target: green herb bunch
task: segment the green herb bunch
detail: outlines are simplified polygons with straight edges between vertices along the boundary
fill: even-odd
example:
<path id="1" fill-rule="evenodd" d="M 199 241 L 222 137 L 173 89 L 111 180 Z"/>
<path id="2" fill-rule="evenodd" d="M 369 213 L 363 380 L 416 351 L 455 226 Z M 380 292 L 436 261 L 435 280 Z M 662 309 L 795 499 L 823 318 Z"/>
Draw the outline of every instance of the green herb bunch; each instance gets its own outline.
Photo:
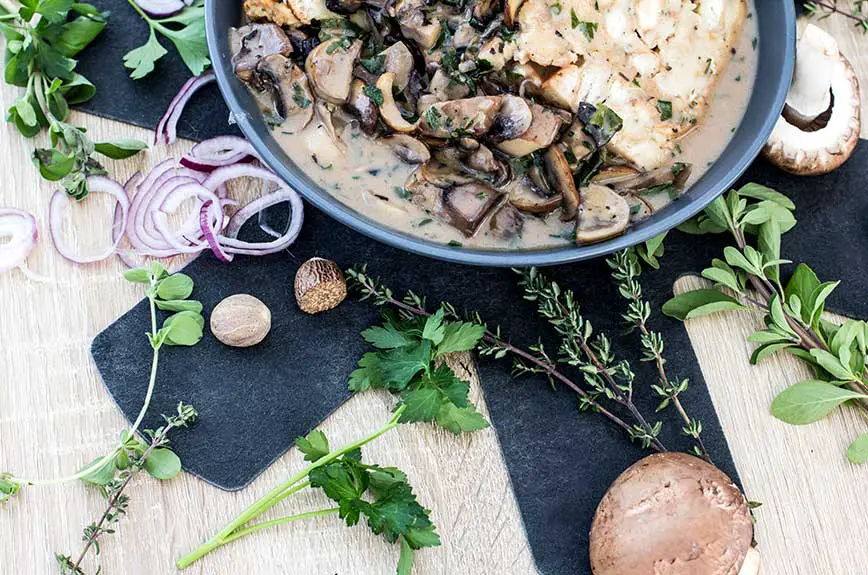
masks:
<path id="1" fill-rule="evenodd" d="M 364 354 L 349 380 L 349 389 L 356 393 L 374 389 L 384 389 L 396 395 L 399 400 L 391 417 L 382 427 L 366 437 L 338 449 L 332 449 L 325 434 L 317 430 L 296 439 L 296 446 L 310 465 L 257 501 L 203 545 L 177 561 L 178 568 L 184 569 L 219 547 L 266 528 L 299 520 L 336 514 L 350 526 L 357 525 L 364 516 L 370 531 L 401 547 L 397 571 L 399 575 L 410 574 L 416 549 L 440 546 L 440 539 L 426 509 L 419 504 L 405 474 L 396 468 L 363 463 L 361 448 L 403 423 L 432 422 L 456 434 L 484 429 L 490 425 L 468 399 L 469 384 L 458 377 L 445 361 L 445 354 L 475 349 L 485 328 L 468 322 L 445 320 L 446 309 L 441 309 L 426 316 L 386 314 L 383 324 L 365 330 L 361 335 L 378 350 Z M 308 488 L 321 489 L 337 506 L 256 522 L 264 514 L 292 495 Z"/>
<path id="2" fill-rule="evenodd" d="M 855 26 L 865 33 L 868 33 L 868 14 L 865 10 L 866 0 L 852 0 L 852 8 L 844 7 L 840 7 L 839 4 L 844 3 L 837 0 L 818 0 L 816 1 L 807 1 L 803 2 L 804 9 L 808 17 L 817 17 L 821 19 L 827 18 L 835 14 L 838 14 L 852 21 Z"/>
<path id="3" fill-rule="evenodd" d="M 781 236 L 795 226 L 794 205 L 786 196 L 763 186 L 749 184 L 717 199 L 699 217 L 681 228 L 690 233 L 729 233 L 736 244 L 724 248 L 723 259 L 714 259 L 701 276 L 716 283 L 713 288 L 696 290 L 676 296 L 664 305 L 663 312 L 682 321 L 720 311 L 752 309 L 764 312 L 764 327 L 750 336 L 748 340 L 758 345 L 749 359 L 753 365 L 779 351 L 786 351 L 806 362 L 814 370 L 814 378 L 791 386 L 777 396 L 771 405 L 772 414 L 783 421 L 793 424 L 808 424 L 822 419 L 837 407 L 849 403 L 868 412 L 868 391 L 866 361 L 868 350 L 868 323 L 849 319 L 842 326 L 825 320 L 822 316 L 826 302 L 840 282 L 822 282 L 806 263 L 799 264 L 785 285 L 781 279 L 781 266 L 792 263 L 781 258 Z M 853 441 L 846 453 L 850 461 L 856 463 L 868 461 L 868 433 L 864 433 Z M 731 296 L 723 288 L 739 295 L 740 299 Z"/>
<path id="4" fill-rule="evenodd" d="M 83 575 L 82 561 L 91 549 L 98 558 L 100 549 L 99 540 L 103 535 L 113 533 L 113 527 L 125 513 L 129 499 L 124 493 L 132 478 L 142 469 L 156 479 L 165 480 L 175 477 L 181 470 L 180 458 L 169 448 L 169 434 L 174 430 L 190 426 L 198 416 L 194 408 L 184 403 L 178 405 L 176 414 L 163 417 L 164 425 L 155 430 L 144 430 L 144 440 L 137 435 L 150 405 L 155 386 L 160 350 L 163 346 L 193 346 L 202 339 L 204 324 L 201 302 L 189 299 L 194 287 L 192 279 L 183 273 L 169 274 L 161 264 L 154 262 L 149 268 L 133 269 L 124 274 L 128 281 L 144 284 L 150 310 L 151 331 L 147 333 L 153 357 L 144 403 L 136 419 L 129 429 L 123 432 L 119 444 L 109 453 L 96 459 L 75 474 L 55 479 L 33 479 L 21 478 L 9 473 L 0 474 L 0 502 L 8 501 L 18 493 L 22 486 L 53 485 L 78 480 L 97 486 L 107 502 L 107 507 L 100 519 L 86 527 L 83 534 L 84 548 L 75 561 L 69 555 L 56 554 L 62 574 Z M 158 329 L 157 309 L 172 312 Z"/>
<path id="5" fill-rule="evenodd" d="M 168 39 L 175 47 L 183 61 L 194 76 L 200 76 L 210 65 L 205 29 L 204 0 L 197 0 L 176 14 L 163 18 L 155 18 L 150 16 L 141 9 L 134 0 L 127 0 L 149 26 L 149 34 L 147 42 L 124 55 L 124 65 L 131 70 L 130 76 L 135 79 L 140 79 L 151 73 L 155 68 L 155 63 L 168 53 L 158 39 L 158 35 Z"/>
<path id="6" fill-rule="evenodd" d="M 67 123 L 70 106 L 91 100 L 95 92 L 94 85 L 75 71 L 77 63 L 75 56 L 95 39 L 106 25 L 106 16 L 91 4 L 74 3 L 70 0 L 23 0 L 18 8 L 7 0 L 0 0 L 0 30 L 5 38 L 5 83 L 26 89 L 7 112 L 7 121 L 14 124 L 22 135 L 29 138 L 47 130 L 51 147 L 37 149 L 32 157 L 45 180 L 60 182 L 67 193 L 79 200 L 87 195 L 87 176 L 105 174 L 103 166 L 93 156 L 97 153 L 113 159 L 125 159 L 147 147 L 143 142 L 132 140 L 96 143 L 90 139 L 85 128 Z"/>

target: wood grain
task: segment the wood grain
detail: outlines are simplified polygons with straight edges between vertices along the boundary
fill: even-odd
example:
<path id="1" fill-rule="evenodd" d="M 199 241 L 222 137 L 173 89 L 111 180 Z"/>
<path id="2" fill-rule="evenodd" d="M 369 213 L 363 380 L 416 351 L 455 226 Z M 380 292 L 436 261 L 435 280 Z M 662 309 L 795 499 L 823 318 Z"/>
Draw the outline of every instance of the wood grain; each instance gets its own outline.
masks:
<path id="1" fill-rule="evenodd" d="M 768 416 L 768 402 L 776 392 L 805 373 L 793 360 L 776 357 L 756 369 L 747 363 L 749 348 L 744 339 L 758 319 L 745 313 L 690 321 L 688 329 L 750 498 L 765 502 L 758 514 L 757 536 L 770 574 L 862 574 L 868 558 L 862 535 L 868 528 L 868 510 L 857 488 L 864 484 L 866 468 L 849 466 L 842 456 L 843 447 L 865 424 L 849 411 L 808 427 L 788 427 Z M 42 478 L 70 473 L 112 447 L 125 422 L 99 380 L 88 351 L 91 338 L 139 299 L 139 290 L 120 279 L 121 266 L 115 260 L 83 269 L 59 259 L 45 236 L 29 262 L 33 271 L 57 279 L 52 285 L 26 281 L 18 271 L 0 276 L 0 469 Z M 396 430 L 367 449 L 372 459 L 405 468 L 423 503 L 431 508 L 445 545 L 419 553 L 416 574 L 519 574 L 536 572 L 493 430 L 458 439 L 421 425 Z M 242 493 L 225 493 L 187 475 L 163 484 L 144 478 L 132 485 L 130 513 L 103 548 L 103 572 L 112 575 L 173 573 L 173 560 L 191 549 L 302 464 L 300 456 L 292 450 Z M 333 517 L 276 528 L 219 550 L 187 571 L 196 574 L 379 574 L 393 572 L 398 550 L 360 528 L 348 529 Z M 14 502 L 0 508 L 0 573 L 54 574 L 53 552 L 76 553 L 80 548 L 80 529 L 103 511 L 100 495 L 77 483 L 25 490 Z M 44 232 L 50 187 L 40 181 L 30 163 L 31 146 L 4 124 L 0 136 L 0 203 L 36 213 Z M 351 400 L 324 423 L 323 428 L 338 444 L 358 437 L 387 419 L 389 398 L 373 393 Z M 83 250 L 103 243 L 111 205 L 96 196 L 74 212 L 70 232 Z M 834 17 L 821 23 L 836 35 L 863 78 L 868 78 L 866 41 L 842 21 Z M 145 130 L 92 117 L 80 118 L 97 138 L 149 137 Z M 187 148 L 186 142 L 172 148 L 151 150 L 143 159 L 110 164 L 109 170 L 118 179 Z M 324 497 L 313 493 L 285 505 L 284 514 L 325 506 Z M 4 85 L 0 91 L 0 108 L 7 109 L 18 93 Z M 472 394 L 483 403 L 475 381 Z"/>

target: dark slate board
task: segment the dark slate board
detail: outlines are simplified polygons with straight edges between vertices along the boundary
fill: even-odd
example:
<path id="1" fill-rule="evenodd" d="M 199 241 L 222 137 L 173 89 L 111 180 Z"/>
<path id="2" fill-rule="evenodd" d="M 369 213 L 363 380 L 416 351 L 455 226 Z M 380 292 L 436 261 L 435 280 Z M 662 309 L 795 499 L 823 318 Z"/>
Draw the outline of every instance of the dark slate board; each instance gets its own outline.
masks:
<path id="1" fill-rule="evenodd" d="M 413 256 L 373 242 L 309 208 L 304 232 L 290 252 L 261 259 L 241 258 L 227 267 L 206 254 L 186 268 L 197 282 L 197 296 L 209 311 L 222 298 L 240 291 L 255 294 L 273 310 L 274 330 L 260 347 L 242 351 L 225 348 L 208 335 L 196 349 L 167 349 L 163 352 L 157 388 L 146 425 L 158 425 L 155 414 L 172 411 L 179 400 L 195 403 L 202 416 L 195 429 L 178 433 L 174 444 L 188 471 L 226 489 L 241 489 L 290 446 L 292 438 L 314 427 L 347 398 L 345 379 L 365 347 L 358 333 L 377 319 L 377 312 L 365 303 L 348 302 L 329 314 L 313 318 L 296 310 L 291 283 L 297 265 L 314 254 L 334 259 L 345 266 L 364 261 L 396 289 L 411 287 L 425 292 L 432 303 L 442 299 L 479 311 L 488 319 L 501 321 L 514 342 L 527 345 L 541 337 L 555 350 L 551 332 L 522 298 L 510 271 L 462 267 Z M 587 535 L 594 509 L 611 481 L 644 453 L 598 415 L 577 413 L 574 395 L 562 390 L 551 392 L 540 379 L 512 380 L 506 363 L 484 361 L 479 367 L 486 397 L 538 567 L 545 574 L 588 573 Z M 784 238 L 784 252 L 787 258 L 811 264 L 823 279 L 845 279 L 830 306 L 845 315 L 868 317 L 864 270 L 868 268 L 868 196 L 861 191 L 868 172 L 868 144 L 862 142 L 855 157 L 838 173 L 821 178 L 795 179 L 759 161 L 745 178 L 787 191 L 797 203 L 798 231 Z M 100 88 L 97 97 L 82 109 L 150 128 L 188 74 L 178 59 L 166 56 L 151 79 L 131 81 L 120 63 L 124 53 L 145 39 L 146 30 L 124 0 L 103 0 L 96 3 L 114 14 L 98 48 L 84 54 L 80 70 Z M 95 338 L 92 353 L 107 387 L 127 417 L 134 417 L 142 402 L 149 359 L 148 344 L 142 336 L 149 312 L 141 303 Z M 684 327 L 655 313 L 653 325 L 665 333 L 670 374 L 691 379 L 692 385 L 684 398 L 694 416 L 704 421 L 705 440 L 717 464 L 733 477 L 738 477 Z M 589 317 L 600 330 L 620 331 L 622 304 L 612 289 L 605 264 L 601 261 L 549 269 L 550 274 L 577 292 Z M 723 248 L 723 238 L 673 235 L 668 239 L 664 269 L 644 275 L 643 284 L 655 310 L 671 295 L 671 286 L 680 274 L 697 271 Z M 192 139 L 234 131 L 215 85 L 196 96 L 178 132 Z M 663 439 L 673 449 L 689 448 L 670 413 Z M 650 394 L 638 393 L 647 411 L 654 410 Z M 631 348 L 629 339 L 618 339 L 615 346 L 622 353 Z"/>

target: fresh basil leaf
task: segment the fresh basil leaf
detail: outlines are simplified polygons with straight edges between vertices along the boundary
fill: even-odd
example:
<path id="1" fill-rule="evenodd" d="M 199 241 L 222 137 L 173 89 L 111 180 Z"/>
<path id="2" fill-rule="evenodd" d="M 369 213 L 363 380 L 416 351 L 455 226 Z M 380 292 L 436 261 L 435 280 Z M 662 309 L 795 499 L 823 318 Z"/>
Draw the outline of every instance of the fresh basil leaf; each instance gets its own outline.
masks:
<path id="1" fill-rule="evenodd" d="M 796 425 L 802 425 L 811 423 L 821 420 L 837 407 L 850 400 L 864 398 L 868 396 L 826 382 L 814 380 L 808 380 L 796 384 L 781 392 L 772 402 L 771 411 L 774 416 L 784 422 Z"/>
<path id="2" fill-rule="evenodd" d="M 181 462 L 178 456 L 172 450 L 165 448 L 156 448 L 149 454 L 144 463 L 144 468 L 148 474 L 157 479 L 162 480 L 172 479 L 180 473 L 181 469 Z"/>
<path id="3" fill-rule="evenodd" d="M 715 289 L 701 289 L 685 293 L 672 298 L 663 305 L 662 310 L 664 314 L 682 321 L 722 311 L 748 309 L 733 298 Z"/>
<path id="4" fill-rule="evenodd" d="M 139 140 L 129 139 L 117 140 L 95 144 L 95 151 L 112 159 L 119 160 L 126 159 L 135 155 L 140 151 L 148 148 L 147 144 Z"/>
<path id="5" fill-rule="evenodd" d="M 188 298 L 192 293 L 194 285 L 192 278 L 185 274 L 181 273 L 176 273 L 160 281 L 157 287 L 156 293 L 159 298 L 165 300 L 183 300 Z"/>
<path id="6" fill-rule="evenodd" d="M 854 464 L 860 464 L 868 461 L 868 433 L 864 433 L 851 443 L 847 450 L 847 457 L 850 462 Z"/>

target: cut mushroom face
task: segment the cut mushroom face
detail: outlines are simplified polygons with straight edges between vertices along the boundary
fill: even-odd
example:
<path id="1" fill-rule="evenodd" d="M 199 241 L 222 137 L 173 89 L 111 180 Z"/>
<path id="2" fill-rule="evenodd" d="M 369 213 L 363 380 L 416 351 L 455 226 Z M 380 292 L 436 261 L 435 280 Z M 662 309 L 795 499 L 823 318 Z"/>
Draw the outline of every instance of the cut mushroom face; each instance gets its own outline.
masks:
<path id="1" fill-rule="evenodd" d="M 495 212 L 489 221 L 489 230 L 491 235 L 496 238 L 505 241 L 511 241 L 522 234 L 524 226 L 524 217 L 514 206 L 509 203 L 505 203 L 502 207 Z"/>
<path id="2" fill-rule="evenodd" d="M 500 96 L 482 96 L 439 103 L 430 106 L 422 115 L 419 130 L 425 135 L 438 138 L 449 138 L 458 135 L 476 137 L 486 134 L 491 128 L 501 104 Z"/>
<path id="3" fill-rule="evenodd" d="M 377 127 L 379 116 L 379 112 L 377 106 L 373 103 L 368 95 L 364 93 L 365 83 L 359 79 L 354 79 L 351 85 L 351 89 L 348 103 L 348 107 L 351 112 L 358 120 L 363 131 L 369 135 L 374 133 Z"/>
<path id="4" fill-rule="evenodd" d="M 501 198 L 497 192 L 485 184 L 474 182 L 445 190 L 444 195 L 444 210 L 445 214 L 453 225 L 468 237 L 474 236 L 491 211 Z"/>
<path id="5" fill-rule="evenodd" d="M 347 102 L 353 77 L 353 66 L 360 53 L 363 44 L 359 39 L 346 46 L 347 40 L 342 38 L 322 43 L 309 53 L 305 67 L 318 97 L 330 103 L 339 105 Z"/>
<path id="6" fill-rule="evenodd" d="M 656 573 L 692 573 L 706 575 L 733 575 L 744 565 L 753 537 L 753 526 L 745 498 L 735 484 L 721 471 L 703 460 L 683 453 L 667 452 L 646 457 L 627 469 L 611 486 L 598 506 L 590 531 L 590 555 L 591 569 L 595 575 L 614 575 Z M 752 575 L 757 571 L 746 571 Z"/>
<path id="7" fill-rule="evenodd" d="M 434 48 L 441 34 L 441 25 L 438 19 L 427 21 L 425 13 L 425 3 L 418 0 L 399 0 L 393 8 L 393 13 L 400 25 L 401 32 L 405 37 L 414 41 L 424 51 L 428 51 Z"/>
<path id="8" fill-rule="evenodd" d="M 391 148 L 396 157 L 409 164 L 422 164 L 430 160 L 431 156 L 427 146 L 420 141 L 406 134 L 398 134 L 379 140 L 384 144 Z"/>
<path id="9" fill-rule="evenodd" d="M 525 0 L 506 0 L 504 4 L 504 22 L 507 27 L 513 28 L 517 23 L 519 11 Z"/>
<path id="10" fill-rule="evenodd" d="M 526 133 L 531 126 L 533 119 L 533 115 L 530 105 L 522 98 L 510 95 L 502 95 L 501 100 L 501 105 L 496 114 L 492 125 L 487 135 L 492 142 L 501 142 L 514 139 Z"/>
<path id="11" fill-rule="evenodd" d="M 411 52 L 403 42 L 397 42 L 379 54 L 384 57 L 384 71 L 395 74 L 394 85 L 399 91 L 403 91 L 407 87 L 414 64 L 414 58 Z"/>
<path id="12" fill-rule="evenodd" d="M 253 81 L 256 69 L 262 59 L 270 55 L 278 54 L 284 56 L 289 56 L 293 51 L 292 43 L 280 27 L 275 24 L 251 24 L 232 31 L 237 40 L 238 44 L 232 59 L 235 74 L 245 83 L 249 83 Z"/>
<path id="13" fill-rule="evenodd" d="M 577 212 L 576 242 L 580 245 L 596 243 L 622 234 L 628 227 L 630 220 L 630 208 L 628 202 L 621 196 L 608 187 L 597 184 L 592 184 L 586 188 L 582 188 L 581 193 L 582 200 Z"/>
<path id="14" fill-rule="evenodd" d="M 562 195 L 563 208 L 562 221 L 568 221 L 575 218 L 580 204 L 580 195 L 575 184 L 572 172 L 563 152 L 559 146 L 551 146 L 544 155 L 545 174 L 553 189 Z"/>
<path id="15" fill-rule="evenodd" d="M 831 172 L 845 162 L 852 154 L 858 141 L 861 128 L 861 116 L 859 83 L 852 65 L 839 51 L 836 40 L 816 26 L 808 24 L 798 44 L 795 75 L 783 115 L 778 121 L 764 150 L 764 154 L 773 164 L 795 175 L 819 175 Z"/>
<path id="16" fill-rule="evenodd" d="M 313 103 L 313 97 L 309 89 L 307 76 L 299 67 L 295 65 L 287 58 L 277 53 L 261 60 L 257 70 L 270 84 L 274 97 L 277 114 L 282 118 L 281 129 L 290 133 L 295 133 L 304 129 L 310 122 L 314 114 Z"/>
<path id="17" fill-rule="evenodd" d="M 533 152 L 550 146 L 556 139 L 561 129 L 572 121 L 569 113 L 544 107 L 535 103 L 530 105 L 532 116 L 532 123 L 526 132 L 522 133 L 519 137 L 501 142 L 498 146 L 500 150 L 514 157 L 523 157 Z"/>
<path id="18" fill-rule="evenodd" d="M 511 182 L 509 186 L 504 190 L 508 195 L 510 203 L 520 210 L 525 212 L 537 214 L 546 214 L 555 210 L 561 206 L 563 201 L 561 195 L 548 196 L 533 182 L 529 176 L 525 174 Z"/>
<path id="19" fill-rule="evenodd" d="M 417 124 L 408 122 L 402 115 L 394 99 L 393 90 L 394 81 L 395 77 L 394 73 L 386 72 L 380 76 L 376 84 L 382 95 L 383 103 L 379 106 L 381 116 L 386 124 L 395 131 L 401 133 L 411 133 L 416 131 Z"/>

